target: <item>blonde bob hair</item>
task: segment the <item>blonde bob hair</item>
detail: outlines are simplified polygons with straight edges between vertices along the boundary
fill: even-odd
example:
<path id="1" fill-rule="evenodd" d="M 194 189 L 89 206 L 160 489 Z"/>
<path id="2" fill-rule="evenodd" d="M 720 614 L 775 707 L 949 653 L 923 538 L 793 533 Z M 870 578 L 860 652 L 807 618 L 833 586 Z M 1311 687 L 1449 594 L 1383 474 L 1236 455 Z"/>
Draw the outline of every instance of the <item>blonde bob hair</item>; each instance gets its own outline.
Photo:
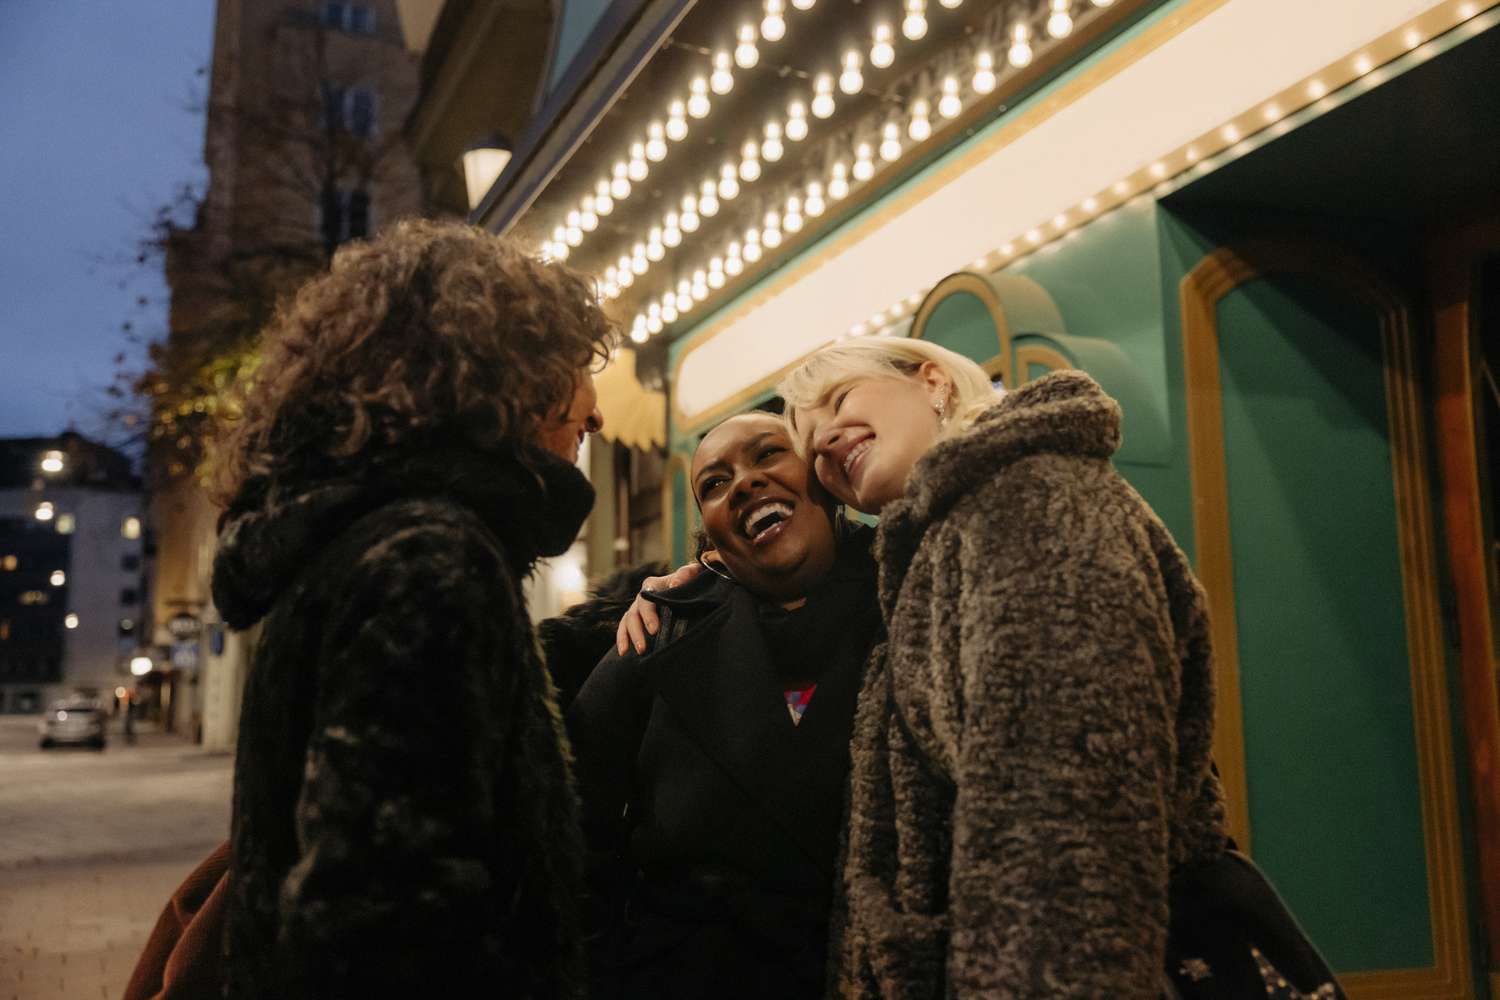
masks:
<path id="1" fill-rule="evenodd" d="M 785 403 L 784 417 L 800 454 L 805 456 L 811 451 L 808 431 L 797 428 L 798 413 L 824 406 L 831 397 L 849 383 L 866 378 L 907 379 L 915 377 L 925 363 L 932 363 L 952 386 L 948 419 L 939 437 L 957 435 L 1004 395 L 977 362 L 946 348 L 920 339 L 883 337 L 842 342 L 817 351 L 785 377 L 777 388 Z"/>

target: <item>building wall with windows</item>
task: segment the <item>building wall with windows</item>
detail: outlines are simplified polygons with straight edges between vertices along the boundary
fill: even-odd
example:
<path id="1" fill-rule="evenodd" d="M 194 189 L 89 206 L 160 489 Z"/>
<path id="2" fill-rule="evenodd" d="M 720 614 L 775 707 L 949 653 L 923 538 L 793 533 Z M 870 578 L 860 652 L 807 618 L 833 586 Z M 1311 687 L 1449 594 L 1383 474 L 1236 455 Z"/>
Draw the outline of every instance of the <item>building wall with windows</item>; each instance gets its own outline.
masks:
<path id="1" fill-rule="evenodd" d="M 95 694 L 108 701 L 117 687 L 131 685 L 130 659 L 149 644 L 150 610 L 146 590 L 147 542 L 143 523 L 144 497 L 124 457 L 72 434 L 54 439 L 13 439 L 0 441 L 3 469 L 0 473 L 0 711 L 27 712 L 39 710 L 50 700 L 75 693 Z M 41 464 L 48 455 L 63 456 L 58 472 L 43 471 Z"/>

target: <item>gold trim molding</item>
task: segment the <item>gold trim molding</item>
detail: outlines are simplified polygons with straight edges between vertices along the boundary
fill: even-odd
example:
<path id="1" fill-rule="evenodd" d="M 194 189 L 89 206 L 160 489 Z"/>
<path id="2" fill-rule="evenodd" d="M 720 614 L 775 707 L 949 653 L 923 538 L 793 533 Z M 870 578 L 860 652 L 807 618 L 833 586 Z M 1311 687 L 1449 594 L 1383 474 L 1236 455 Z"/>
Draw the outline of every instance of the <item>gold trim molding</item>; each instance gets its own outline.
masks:
<path id="1" fill-rule="evenodd" d="M 961 271 L 949 275 L 938 282 L 924 298 L 914 316 L 909 336 L 914 339 L 925 339 L 927 324 L 933 313 L 952 296 L 962 294 L 972 295 L 984 305 L 992 323 L 997 337 L 997 353 L 981 364 L 990 378 L 999 378 L 1007 387 L 1012 385 L 1011 357 L 1012 353 L 1012 335 L 1003 305 L 994 287 L 981 276 L 968 272 Z"/>
<path id="2" fill-rule="evenodd" d="M 1055 348 L 1037 344 L 1029 344 L 1017 348 L 1015 355 L 1015 362 L 1018 375 L 1018 385 L 1030 381 L 1029 370 L 1032 365 L 1041 365 L 1052 371 L 1073 369 L 1079 367 Z"/>
<path id="3" fill-rule="evenodd" d="M 1223 432 L 1217 305 L 1226 294 L 1250 281 L 1279 274 L 1309 275 L 1324 280 L 1376 308 L 1380 313 L 1391 452 L 1406 616 L 1434 964 L 1423 968 L 1352 973 L 1339 977 L 1354 1000 L 1465 1000 L 1473 995 L 1453 750 L 1438 599 L 1433 526 L 1427 486 L 1428 459 L 1409 308 L 1405 296 L 1346 249 L 1300 241 L 1265 240 L 1218 249 L 1185 276 L 1180 285 L 1190 461 L 1198 571 L 1209 597 L 1219 698 L 1215 750 L 1230 798 L 1230 820 L 1235 836 L 1249 838 L 1237 640 Z"/>

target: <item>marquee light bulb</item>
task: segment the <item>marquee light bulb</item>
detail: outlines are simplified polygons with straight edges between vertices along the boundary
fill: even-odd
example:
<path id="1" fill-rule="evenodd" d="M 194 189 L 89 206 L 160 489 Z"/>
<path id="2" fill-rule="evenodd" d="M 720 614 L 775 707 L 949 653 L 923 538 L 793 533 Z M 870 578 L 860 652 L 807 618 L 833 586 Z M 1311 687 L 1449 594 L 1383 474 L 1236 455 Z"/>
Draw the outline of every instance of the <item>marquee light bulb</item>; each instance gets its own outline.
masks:
<path id="1" fill-rule="evenodd" d="M 835 200 L 841 200 L 849 194 L 848 173 L 848 166 L 842 161 L 836 161 L 831 169 L 831 176 L 828 188 L 829 195 Z"/>
<path id="2" fill-rule="evenodd" d="M 940 0 L 940 5 L 946 9 L 955 9 L 962 5 L 963 0 Z"/>
<path id="3" fill-rule="evenodd" d="M 826 209 L 823 185 L 816 180 L 808 184 L 806 199 L 803 206 L 807 215 L 815 218 L 821 215 Z"/>
<path id="4" fill-rule="evenodd" d="M 799 99 L 795 99 L 788 106 L 788 118 L 785 128 L 785 136 L 792 141 L 799 142 L 807 137 L 808 132 L 807 113 L 807 106 Z"/>
<path id="5" fill-rule="evenodd" d="M 1060 39 L 1066 37 L 1073 29 L 1073 20 L 1071 14 L 1071 0 L 1050 0 L 1051 12 L 1047 22 L 1047 32 L 1054 38 Z"/>
<path id="6" fill-rule="evenodd" d="M 682 235 L 679 225 L 680 219 L 676 212 L 668 212 L 665 216 L 661 239 L 666 248 L 676 248 L 682 242 Z"/>
<path id="7" fill-rule="evenodd" d="M 759 161 L 759 147 L 755 140 L 751 139 L 746 141 L 741 151 L 742 157 L 738 171 L 740 178 L 747 182 L 752 182 L 758 179 L 761 173 L 761 169 Z"/>
<path id="8" fill-rule="evenodd" d="M 648 124 L 647 139 L 644 150 L 647 159 L 652 162 L 659 162 L 667 156 L 667 148 L 665 138 L 665 129 L 661 121 L 653 121 Z"/>
<path id="9" fill-rule="evenodd" d="M 908 128 L 908 134 L 912 140 L 919 142 L 925 141 L 931 136 L 930 109 L 929 102 L 921 97 L 913 102 L 911 109 L 911 118 Z"/>
<path id="10" fill-rule="evenodd" d="M 648 316 L 646 326 L 650 334 L 655 334 L 659 333 L 663 330 L 664 326 L 661 316 L 659 314 L 652 316 Z"/>
<path id="11" fill-rule="evenodd" d="M 707 79 L 701 76 L 694 79 L 690 85 L 690 94 L 687 106 L 687 111 L 690 116 L 696 119 L 701 119 L 707 116 L 711 108 L 711 103 L 708 96 L 710 86 Z"/>
<path id="12" fill-rule="evenodd" d="M 804 222 L 801 199 L 796 195 L 790 195 L 787 201 L 786 211 L 782 221 L 783 228 L 788 233 L 797 233 L 803 226 Z"/>
<path id="13" fill-rule="evenodd" d="M 595 188 L 595 210 L 600 217 L 609 215 L 614 206 L 610 188 L 609 179 L 600 179 Z"/>
<path id="14" fill-rule="evenodd" d="M 906 38 L 912 41 L 917 41 L 923 38 L 927 32 L 928 24 L 925 15 L 925 0 L 906 0 L 905 5 L 906 15 L 902 24 L 902 31 Z"/>
<path id="15" fill-rule="evenodd" d="M 815 0 L 791 0 L 793 7 L 798 10 L 803 11 L 809 10 L 814 6 Z"/>
<path id="16" fill-rule="evenodd" d="M 962 109 L 962 104 L 959 94 L 959 83 L 956 77 L 949 75 L 943 79 L 941 86 L 942 95 L 938 104 L 939 114 L 948 119 L 956 118 Z"/>
<path id="17" fill-rule="evenodd" d="M 762 257 L 762 248 L 759 242 L 750 242 L 747 240 L 742 258 L 749 263 L 755 263 Z"/>
<path id="18" fill-rule="evenodd" d="M 725 283 L 724 260 L 719 257 L 715 257 L 710 260 L 707 282 L 709 288 L 717 290 L 723 287 Z"/>
<path id="19" fill-rule="evenodd" d="M 1106 8 L 1112 5 L 1113 0 L 1092 0 L 1094 6 L 1098 8 Z"/>
<path id="20" fill-rule="evenodd" d="M 598 227 L 599 219 L 594 209 L 595 199 L 591 194 L 583 199 L 580 215 L 580 225 L 584 232 L 593 232 Z"/>
<path id="21" fill-rule="evenodd" d="M 704 180 L 700 188 L 700 194 L 698 202 L 698 211 L 704 218 L 711 218 L 718 213 L 720 206 L 715 182 L 712 178 Z"/>
<path id="22" fill-rule="evenodd" d="M 738 195 L 740 188 L 737 178 L 737 166 L 731 162 L 723 165 L 718 186 L 718 191 L 721 198 L 725 200 L 731 200 Z"/>
<path id="23" fill-rule="evenodd" d="M 713 69 L 709 81 L 710 89 L 716 94 L 721 96 L 730 92 L 733 86 L 732 57 L 729 52 L 721 50 L 713 55 Z"/>
<path id="24" fill-rule="evenodd" d="M 782 127 L 777 121 L 769 121 L 765 127 L 765 138 L 761 146 L 761 157 L 769 162 L 779 161 L 784 153 L 784 147 L 782 141 Z"/>
<path id="25" fill-rule="evenodd" d="M 682 199 L 682 211 L 679 224 L 683 232 L 688 233 L 694 232 L 699 228 L 701 221 L 698 210 L 698 198 L 690 192 Z"/>
<path id="26" fill-rule="evenodd" d="M 784 0 L 765 0 L 764 6 L 765 14 L 760 26 L 760 34 L 766 41 L 775 42 L 784 37 L 786 26 L 784 18 Z"/>
<path id="27" fill-rule="evenodd" d="M 749 23 L 744 23 L 738 30 L 738 44 L 734 53 L 734 60 L 736 65 L 743 69 L 753 68 L 758 62 L 759 55 L 756 46 L 757 35 L 755 26 Z"/>
<path id="28" fill-rule="evenodd" d="M 645 144 L 641 142 L 634 142 L 630 148 L 630 159 L 628 169 L 628 174 L 631 181 L 638 182 L 644 181 L 648 175 L 649 169 L 646 158 Z"/>
<path id="29" fill-rule="evenodd" d="M 994 56 L 988 49 L 978 51 L 975 60 L 976 69 L 972 82 L 972 86 L 975 92 L 982 95 L 991 93 L 995 88 L 997 82 L 994 70 Z"/>
<path id="30" fill-rule="evenodd" d="M 662 297 L 660 317 L 664 324 L 675 322 L 678 318 L 678 312 L 675 301 L 675 295 L 668 293 Z"/>
<path id="31" fill-rule="evenodd" d="M 610 193 L 617 200 L 623 200 L 630 195 L 632 187 L 628 177 L 628 167 L 625 161 L 621 160 L 616 162 L 613 169 L 613 178 L 611 182 Z"/>
<path id="32" fill-rule="evenodd" d="M 843 71 L 840 76 L 839 81 L 840 90 L 847 95 L 852 96 L 859 93 L 863 85 L 863 78 L 861 70 L 862 60 L 860 55 L 855 49 L 846 51 L 843 57 Z"/>
<path id="33" fill-rule="evenodd" d="M 1011 44 L 1008 51 L 1008 60 L 1011 65 L 1017 68 L 1023 68 L 1032 62 L 1034 53 L 1030 43 L 1031 39 L 1031 29 L 1025 22 L 1018 22 L 1012 27 L 1011 38 Z"/>
<path id="34" fill-rule="evenodd" d="M 742 273 L 744 265 L 741 257 L 737 255 L 727 257 L 725 264 L 725 273 L 729 276 L 736 276 Z"/>
<path id="35" fill-rule="evenodd" d="M 821 119 L 827 119 L 832 115 L 835 109 L 835 102 L 832 95 L 833 89 L 833 79 L 830 73 L 821 73 L 814 80 L 814 96 L 811 106 L 813 115 Z"/>
<path id="36" fill-rule="evenodd" d="M 860 143 L 856 148 L 854 165 L 852 173 L 855 180 L 862 181 L 867 181 L 872 178 L 874 173 L 873 156 L 873 151 L 868 143 Z"/>
<path id="37" fill-rule="evenodd" d="M 668 119 L 665 130 L 667 138 L 674 142 L 680 142 L 685 138 L 688 132 L 688 127 L 686 119 L 686 108 L 683 101 L 676 99 L 670 103 L 668 111 Z"/>
<path id="38" fill-rule="evenodd" d="M 893 31 L 889 24 L 881 23 L 875 26 L 873 32 L 873 40 L 870 52 L 870 62 L 872 66 L 881 69 L 889 68 L 894 60 Z"/>
<path id="39" fill-rule="evenodd" d="M 879 148 L 880 157 L 888 162 L 894 162 L 900 158 L 902 151 L 899 126 L 894 122 L 888 122 L 882 128 L 882 141 Z"/>

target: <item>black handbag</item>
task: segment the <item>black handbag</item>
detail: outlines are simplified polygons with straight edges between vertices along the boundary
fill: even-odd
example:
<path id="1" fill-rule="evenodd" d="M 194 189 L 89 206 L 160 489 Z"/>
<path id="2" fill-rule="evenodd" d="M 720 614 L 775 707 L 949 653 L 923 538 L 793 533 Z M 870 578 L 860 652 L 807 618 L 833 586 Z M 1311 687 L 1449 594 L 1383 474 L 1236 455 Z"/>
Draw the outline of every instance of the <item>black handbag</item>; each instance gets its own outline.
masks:
<path id="1" fill-rule="evenodd" d="M 1249 858 L 1231 847 L 1212 859 L 1185 866 L 1173 874 L 1169 887 L 1170 922 L 1166 962 L 1167 1000 L 1348 1000 L 1329 966 L 1306 936 L 1267 878 Z"/>

